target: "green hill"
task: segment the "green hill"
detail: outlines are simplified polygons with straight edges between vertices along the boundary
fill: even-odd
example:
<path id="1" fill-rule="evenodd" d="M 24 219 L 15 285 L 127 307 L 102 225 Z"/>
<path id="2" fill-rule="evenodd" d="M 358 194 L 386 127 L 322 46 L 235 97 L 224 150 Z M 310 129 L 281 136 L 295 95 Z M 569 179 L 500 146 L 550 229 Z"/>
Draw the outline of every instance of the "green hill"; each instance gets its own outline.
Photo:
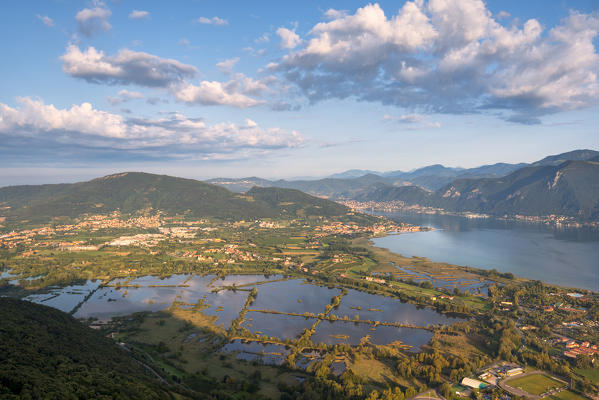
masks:
<path id="1" fill-rule="evenodd" d="M 274 209 L 278 209 L 282 214 L 297 215 L 312 215 L 323 216 L 344 215 L 348 210 L 346 206 L 324 199 L 315 197 L 294 189 L 286 189 L 270 187 L 264 188 L 254 187 L 245 194 L 251 197 L 257 202 L 262 202 L 267 204 Z"/>
<path id="2" fill-rule="evenodd" d="M 100 214 L 117 210 L 129 214 L 149 209 L 159 210 L 171 215 L 184 213 L 194 218 L 210 217 L 238 219 L 268 217 L 310 215 L 336 216 L 346 214 L 348 209 L 343 206 L 293 190 L 281 189 L 275 193 L 268 189 L 256 188 L 246 195 L 233 193 L 225 188 L 189 179 L 143 173 L 130 172 L 103 177 L 82 183 L 32 186 L 17 186 L 0 188 L 0 213 L 4 216 L 15 219 L 20 218 L 34 221 L 63 216 L 74 217 L 86 213 Z M 294 203 L 293 207 L 282 203 L 290 201 Z M 278 200 L 270 199 L 270 195 L 276 195 Z"/>
<path id="3" fill-rule="evenodd" d="M 0 384 L 0 398 L 7 399 L 155 399 L 170 398 L 169 394 L 159 387 L 159 383 L 142 364 L 137 361 L 126 351 L 120 348 L 111 340 L 104 337 L 101 333 L 87 327 L 67 314 L 52 308 L 11 298 L 0 298 Z"/>
<path id="4" fill-rule="evenodd" d="M 428 205 L 431 197 L 431 193 L 417 186 L 398 186 L 380 185 L 368 192 L 362 193 L 355 197 L 355 200 L 362 201 L 368 201 L 385 202 L 399 199 L 409 204 L 418 204 L 423 206 Z"/>

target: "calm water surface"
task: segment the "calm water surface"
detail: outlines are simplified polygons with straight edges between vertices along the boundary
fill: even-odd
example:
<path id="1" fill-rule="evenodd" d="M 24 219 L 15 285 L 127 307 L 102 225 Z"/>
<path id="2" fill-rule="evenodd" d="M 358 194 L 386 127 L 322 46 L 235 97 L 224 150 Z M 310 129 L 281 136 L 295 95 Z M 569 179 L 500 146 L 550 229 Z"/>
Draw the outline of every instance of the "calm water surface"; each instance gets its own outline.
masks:
<path id="1" fill-rule="evenodd" d="M 588 229 L 554 229 L 543 225 L 485 219 L 474 220 L 453 216 L 386 213 L 384 215 L 393 219 L 417 225 L 434 227 L 433 231 L 392 235 L 375 239 L 374 244 L 409 257 L 414 256 L 426 257 L 434 261 L 463 265 L 486 269 L 496 269 L 502 272 L 510 272 L 520 276 L 565 286 L 589 289 L 599 291 L 599 231 Z"/>

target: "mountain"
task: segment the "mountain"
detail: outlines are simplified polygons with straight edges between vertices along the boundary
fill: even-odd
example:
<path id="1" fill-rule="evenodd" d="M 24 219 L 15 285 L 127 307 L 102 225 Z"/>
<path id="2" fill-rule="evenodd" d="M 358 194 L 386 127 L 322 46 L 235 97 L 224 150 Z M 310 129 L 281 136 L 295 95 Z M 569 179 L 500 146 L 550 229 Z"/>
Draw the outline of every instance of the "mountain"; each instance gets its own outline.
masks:
<path id="1" fill-rule="evenodd" d="M 474 212 L 501 216 L 518 214 L 532 216 L 562 215 L 573 217 L 581 221 L 599 221 L 599 163 L 594 156 L 593 161 L 567 161 L 558 165 L 526 166 L 502 178 L 458 179 L 433 193 L 414 187 L 388 187 L 380 186 L 369 192 L 363 193 L 355 199 L 363 201 L 402 201 L 409 205 L 432 206 L 455 212 Z"/>
<path id="2" fill-rule="evenodd" d="M 331 175 L 327 178 L 340 179 L 357 178 L 368 174 L 379 175 L 384 176 L 381 172 L 369 170 L 353 169 Z"/>
<path id="3" fill-rule="evenodd" d="M 273 186 L 273 181 L 257 177 L 249 177 L 245 178 L 236 179 L 232 178 L 215 178 L 204 181 L 207 183 L 224 187 L 231 191 L 238 193 L 244 193 L 249 190 L 255 186 L 262 187 L 268 187 Z"/>
<path id="4" fill-rule="evenodd" d="M 208 181 L 213 184 L 223 186 L 231 190 L 247 188 L 246 190 L 254 186 L 269 187 L 275 187 L 291 189 L 296 189 L 316 196 L 330 198 L 351 198 L 357 194 L 365 190 L 370 189 L 372 185 L 383 183 L 389 185 L 401 185 L 406 183 L 402 181 L 392 178 L 388 178 L 373 174 L 368 174 L 355 178 L 342 179 L 336 178 L 328 178 L 316 180 L 298 180 L 292 181 L 282 180 L 270 181 L 258 178 L 253 178 L 231 179 L 221 178 Z"/>
<path id="5" fill-rule="evenodd" d="M 340 215 L 345 214 L 348 210 L 345 206 L 328 200 L 314 197 L 295 189 L 285 189 L 272 187 L 270 188 L 262 188 L 254 187 L 245 194 L 251 197 L 256 201 L 263 202 L 276 209 L 281 209 L 281 213 L 295 215 L 321 215 L 325 216 L 332 215 Z"/>
<path id="6" fill-rule="evenodd" d="M 566 161 L 587 161 L 599 157 L 599 151 L 597 151 L 586 149 L 581 150 L 576 150 L 556 155 L 549 156 L 531 164 L 533 166 L 544 166 L 551 165 L 555 166 L 560 164 Z"/>
<path id="7" fill-rule="evenodd" d="M 490 165 L 486 165 L 474 168 L 466 169 L 462 170 L 457 176 L 456 178 L 470 179 L 485 178 L 502 177 L 507 175 L 515 171 L 528 165 L 529 164 L 523 163 L 514 164 L 502 163 L 497 163 Z"/>
<path id="8" fill-rule="evenodd" d="M 60 399 L 73 398 L 121 398 L 156 399 L 171 398 L 164 388 L 159 386 L 158 380 L 139 362 L 134 359 L 130 353 L 120 348 L 111 340 L 106 338 L 99 332 L 89 328 L 69 315 L 53 308 L 11 298 L 0 298 L 0 381 L 0 398 L 31 398 L 35 399 L 48 398 Z"/>
<path id="9" fill-rule="evenodd" d="M 132 172 L 126 172 L 75 184 L 42 185 L 34 186 L 17 186 L 0 188 L 0 209 L 4 216 L 11 218 L 25 218 L 33 221 L 62 216 L 73 217 L 86 213 L 105 213 L 117 210 L 129 214 L 151 209 L 160 210 L 168 214 L 186 214 L 195 218 L 209 217 L 242 219 L 249 218 L 307 215 L 317 212 L 324 216 L 343 215 L 349 210 L 345 207 L 308 195 L 298 196 L 295 191 L 287 196 L 294 198 L 295 206 L 283 205 L 266 200 L 270 191 L 262 188 L 255 188 L 251 194 L 245 195 L 236 194 L 224 188 L 194 180 L 161 175 Z M 279 194 L 285 198 L 284 190 Z"/>
<path id="10" fill-rule="evenodd" d="M 417 186 L 400 186 L 378 185 L 370 191 L 359 194 L 354 199 L 358 201 L 367 201 L 386 202 L 400 199 L 406 203 L 411 204 L 417 204 L 423 206 L 428 205 L 431 199 L 431 192 L 425 190 Z"/>
<path id="11" fill-rule="evenodd" d="M 555 214 L 570 216 L 582 220 L 599 220 L 599 164 L 594 162 L 578 161 L 567 161 L 559 165 L 535 166 L 523 168 L 503 178 L 469 180 L 465 179 L 457 180 L 434 194 L 436 204 L 448 210 L 481 212 L 495 215 L 512 214 L 539 216 Z"/>

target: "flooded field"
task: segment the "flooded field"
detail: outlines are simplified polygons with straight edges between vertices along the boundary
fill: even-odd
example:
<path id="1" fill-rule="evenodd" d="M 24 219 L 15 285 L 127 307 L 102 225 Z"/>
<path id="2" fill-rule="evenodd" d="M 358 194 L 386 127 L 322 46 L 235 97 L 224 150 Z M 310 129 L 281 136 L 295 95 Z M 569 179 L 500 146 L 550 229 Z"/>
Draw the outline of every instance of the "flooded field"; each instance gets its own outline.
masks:
<path id="1" fill-rule="evenodd" d="M 441 324 L 442 325 L 447 325 L 460 320 L 449 317 L 427 308 L 417 308 L 414 304 L 403 303 L 398 299 L 375 295 L 350 289 L 347 295 L 342 298 L 340 305 L 336 308 L 331 313 L 341 318 L 346 316 L 353 320 L 358 315 L 358 319 L 385 322 L 393 322 L 409 324 L 421 326 Z"/>
<path id="2" fill-rule="evenodd" d="M 249 311 L 245 317 L 245 321 L 241 326 L 256 334 L 277 337 L 283 339 L 294 339 L 300 336 L 304 329 L 309 329 L 317 319 L 294 316 L 254 312 Z"/>
<path id="3" fill-rule="evenodd" d="M 314 343 L 336 344 L 345 343 L 352 345 L 356 345 L 360 344 L 361 340 L 367 336 L 371 344 L 384 345 L 396 342 L 400 342 L 406 346 L 410 346 L 410 350 L 415 351 L 419 351 L 421 346 L 428 343 L 433 336 L 432 332 L 422 329 L 406 328 L 402 328 L 391 326 L 375 326 L 371 324 L 337 321 L 333 322 L 329 321 L 323 321 L 318 324 L 315 332 L 311 338 Z"/>
<path id="4" fill-rule="evenodd" d="M 98 280 L 89 280 L 85 283 L 80 285 L 72 285 L 64 287 L 51 287 L 47 289 L 47 293 L 33 294 L 24 298 L 26 300 L 56 308 L 65 312 L 71 312 L 79 304 L 91 293 L 99 287 L 101 282 Z"/>
<path id="5" fill-rule="evenodd" d="M 287 357 L 292 351 L 288 348 L 281 345 L 269 343 L 265 343 L 254 341 L 249 341 L 235 340 L 222 347 L 220 352 L 237 352 L 236 358 L 251 361 L 258 361 L 270 365 L 282 365 Z"/>
<path id="6" fill-rule="evenodd" d="M 286 281 L 264 284 L 259 286 L 258 291 L 258 295 L 251 307 L 252 310 L 273 310 L 290 313 L 303 313 L 307 312 L 317 314 L 323 312 L 326 305 L 330 303 L 332 297 L 339 295 L 342 292 L 338 288 L 330 289 L 325 287 L 309 284 L 300 279 L 295 279 Z"/>
<path id="7" fill-rule="evenodd" d="M 318 320 L 312 316 L 323 314 L 333 297 L 342 294 L 341 289 L 312 284 L 302 279 L 288 279 L 281 275 L 230 275 L 225 277 L 177 274 L 165 277 L 151 276 L 115 279 L 103 285 L 98 281 L 89 281 L 64 287 L 50 287 L 24 298 L 30 301 L 47 305 L 72 313 L 78 318 L 94 318 L 105 322 L 113 317 L 146 311 L 153 312 L 162 311 L 174 306 L 186 309 L 194 307 L 206 315 L 217 317 L 215 324 L 227 330 L 238 317 L 252 289 L 256 288 L 257 294 L 244 316 L 240 326 L 255 334 L 285 340 L 298 338 Z M 399 299 L 375 295 L 350 289 L 330 315 L 339 318 L 395 324 L 407 324 L 419 327 L 430 325 L 446 325 L 462 320 L 444 315 L 427 308 L 420 308 L 408 303 L 402 303 Z M 417 351 L 432 338 L 432 332 L 422 329 L 349 322 L 321 320 L 311 338 L 314 343 L 358 345 L 364 339 L 378 345 L 401 343 L 405 349 Z M 290 351 L 283 346 L 256 342 L 244 342 L 236 340 L 224 346 L 222 352 L 235 352 L 237 358 L 279 365 Z M 300 363 L 310 364 L 314 357 L 303 357 Z M 12 278 L 8 272 L 4 271 L 3 276 Z M 288 315 L 305 313 L 310 316 Z"/>

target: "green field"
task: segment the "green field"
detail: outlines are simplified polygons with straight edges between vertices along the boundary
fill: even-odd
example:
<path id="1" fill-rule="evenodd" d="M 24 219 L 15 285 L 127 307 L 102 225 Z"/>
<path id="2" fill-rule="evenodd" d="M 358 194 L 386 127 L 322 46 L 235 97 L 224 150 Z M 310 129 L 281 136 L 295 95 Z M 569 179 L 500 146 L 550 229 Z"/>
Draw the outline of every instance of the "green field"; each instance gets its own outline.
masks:
<path id="1" fill-rule="evenodd" d="M 519 388 L 531 394 L 535 395 L 539 395 L 546 392 L 551 389 L 558 388 L 564 386 L 563 383 L 547 375 L 543 374 L 535 374 L 519 378 L 505 382 L 510 386 L 515 388 Z"/>
<path id="2" fill-rule="evenodd" d="M 580 369 L 575 371 L 578 373 L 594 383 L 599 383 L 599 370 L 597 369 Z"/>
<path id="3" fill-rule="evenodd" d="M 544 399 L 551 400 L 585 400 L 585 397 L 583 397 L 569 390 L 566 390 L 561 392 L 556 395 L 549 396 L 544 398 Z"/>

